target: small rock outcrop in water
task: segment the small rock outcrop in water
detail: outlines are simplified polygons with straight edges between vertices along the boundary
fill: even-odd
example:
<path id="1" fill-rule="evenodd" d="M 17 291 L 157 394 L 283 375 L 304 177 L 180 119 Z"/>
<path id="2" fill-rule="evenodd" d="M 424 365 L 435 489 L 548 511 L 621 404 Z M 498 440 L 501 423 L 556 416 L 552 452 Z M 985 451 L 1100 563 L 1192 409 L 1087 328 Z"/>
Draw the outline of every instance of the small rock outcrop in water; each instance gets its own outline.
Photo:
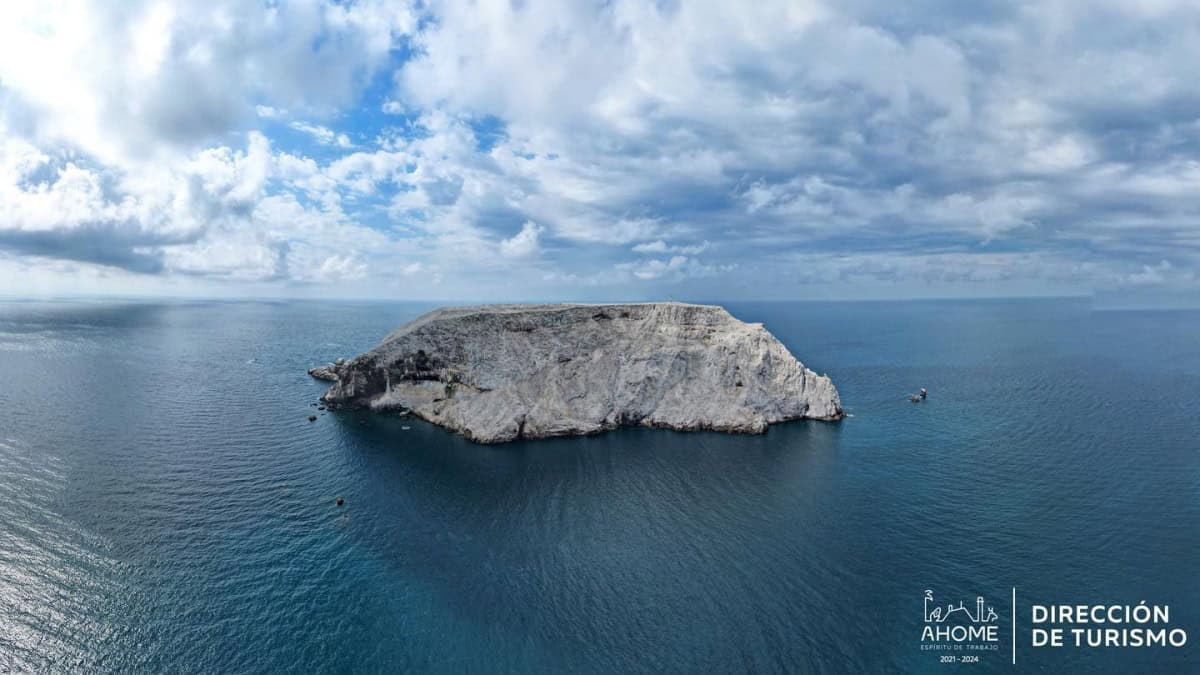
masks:
<path id="1" fill-rule="evenodd" d="M 337 381 L 338 377 L 335 371 L 335 367 L 341 367 L 332 364 L 324 366 L 320 366 L 309 369 L 308 373 L 313 377 L 318 379 L 330 381 Z"/>
<path id="2" fill-rule="evenodd" d="M 309 370 L 310 376 L 335 382 L 321 400 L 330 407 L 360 407 L 378 411 L 405 411 L 484 444 L 518 439 L 595 433 L 625 425 L 763 433 L 771 423 L 804 418 L 834 420 L 844 417 L 837 391 L 829 378 L 805 368 L 763 325 L 742 323 L 721 307 L 672 303 L 596 305 L 496 305 L 435 310 L 393 331 L 379 346 L 355 358 Z"/>

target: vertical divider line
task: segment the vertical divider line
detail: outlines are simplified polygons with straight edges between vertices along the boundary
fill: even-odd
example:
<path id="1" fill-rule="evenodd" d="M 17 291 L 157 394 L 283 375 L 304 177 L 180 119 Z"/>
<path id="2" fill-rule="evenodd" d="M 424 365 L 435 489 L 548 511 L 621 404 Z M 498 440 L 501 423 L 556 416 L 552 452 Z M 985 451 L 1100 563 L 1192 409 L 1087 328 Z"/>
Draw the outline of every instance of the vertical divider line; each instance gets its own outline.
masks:
<path id="1" fill-rule="evenodd" d="M 1012 589 L 1012 664 L 1015 665 L 1016 661 L 1016 589 L 1014 585 Z"/>

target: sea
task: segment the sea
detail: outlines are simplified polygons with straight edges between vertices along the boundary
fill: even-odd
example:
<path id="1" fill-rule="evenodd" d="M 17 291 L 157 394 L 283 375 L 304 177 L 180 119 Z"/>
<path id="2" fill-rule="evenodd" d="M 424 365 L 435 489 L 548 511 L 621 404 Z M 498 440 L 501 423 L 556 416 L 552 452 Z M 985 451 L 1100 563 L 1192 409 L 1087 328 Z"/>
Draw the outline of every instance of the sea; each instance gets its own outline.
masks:
<path id="1" fill-rule="evenodd" d="M 832 377 L 850 416 L 840 422 L 792 421 L 755 436 L 629 428 L 600 435 L 481 446 L 416 419 L 317 408 L 326 384 L 308 377 L 305 369 L 369 349 L 392 329 L 433 307 L 417 303 L 302 301 L 13 301 L 0 303 L 0 673 L 485 673 L 1200 672 L 1200 311 L 1109 311 L 1083 299 L 725 303 L 736 318 L 765 324 L 806 366 Z M 1031 647 L 1034 604 L 1169 607 L 1169 628 L 1187 632 L 1181 647 Z M 922 640 L 931 598 L 934 606 L 989 607 L 997 639 L 969 649 Z M 915 404 L 906 397 L 923 386 L 929 397 Z"/>

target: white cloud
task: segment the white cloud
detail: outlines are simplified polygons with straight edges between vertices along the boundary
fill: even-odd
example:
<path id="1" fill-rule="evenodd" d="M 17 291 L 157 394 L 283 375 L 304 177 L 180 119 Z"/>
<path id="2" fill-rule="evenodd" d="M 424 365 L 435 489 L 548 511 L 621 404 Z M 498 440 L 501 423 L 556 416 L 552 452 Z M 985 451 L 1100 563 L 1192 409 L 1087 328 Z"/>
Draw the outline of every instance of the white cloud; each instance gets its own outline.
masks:
<path id="1" fill-rule="evenodd" d="M 189 174 L 198 180 L 204 196 L 217 206 L 242 210 L 251 208 L 263 194 L 263 188 L 271 170 L 271 154 L 269 141 L 262 134 L 250 133 L 246 152 L 236 152 L 227 147 L 214 148 L 202 151 L 186 165 Z M 211 217 L 216 213 L 210 207 L 206 215 Z"/>
<path id="2" fill-rule="evenodd" d="M 322 281 L 349 281 L 365 278 L 368 269 L 366 264 L 357 260 L 352 256 L 331 255 L 323 261 L 317 271 L 315 276 Z"/>
<path id="3" fill-rule="evenodd" d="M 256 119 L 282 119 L 288 109 L 321 112 L 350 102 L 366 77 L 388 63 L 393 42 L 414 26 L 406 7 L 367 0 L 347 5 L 311 1 L 270 7 L 221 0 L 205 3 L 138 2 L 10 3 L 0 5 L 0 248 L 23 255 L 53 257 L 134 270 L 194 277 L 253 280 L 352 277 L 364 262 L 351 254 L 315 259 L 313 244 L 338 230 L 357 244 L 387 239 L 347 218 L 337 201 L 340 186 L 307 158 L 273 154 L 268 138 L 252 129 Z M 288 221 L 272 218 L 281 203 L 271 183 L 275 178 L 323 200 L 316 206 L 294 204 Z M 298 128 L 336 147 L 351 148 L 351 138 L 315 124 Z M 397 246 L 388 242 L 376 250 L 388 252 Z"/>
<path id="4" fill-rule="evenodd" d="M 1193 269 L 1178 269 L 1167 260 L 1162 260 L 1154 265 L 1142 265 L 1140 269 L 1127 274 L 1117 280 L 1116 287 L 1153 287 L 1186 288 L 1194 286 L 1197 282 L 1199 274 Z"/>
<path id="5" fill-rule="evenodd" d="M 664 240 L 661 239 L 650 242 L 646 242 L 632 246 L 632 251 L 639 253 L 677 253 L 685 255 L 695 255 L 708 249 L 709 245 L 709 241 L 704 241 L 698 244 L 690 245 L 668 245 Z"/>
<path id="6" fill-rule="evenodd" d="M 373 192 L 378 183 L 389 181 L 394 181 L 403 173 L 409 159 L 405 152 L 377 151 L 371 153 L 359 152 L 340 158 L 329 165 L 325 173 L 337 184 L 349 187 L 359 192 L 366 193 Z"/>
<path id="7" fill-rule="evenodd" d="M 230 233 L 226 236 L 202 240 L 192 245 L 168 249 L 166 253 L 168 266 L 177 273 L 220 278 L 237 281 L 269 281 L 289 278 L 289 244 L 282 240 L 274 240 L 243 233 Z"/>
<path id="8" fill-rule="evenodd" d="M 349 148 L 353 145 L 349 138 L 346 134 L 337 132 L 327 127 L 299 121 L 292 121 L 288 126 L 297 131 L 311 135 L 316 140 L 320 143 L 326 145 L 335 145 L 342 148 Z"/>
<path id="9" fill-rule="evenodd" d="M 651 242 L 638 244 L 632 247 L 633 252 L 646 253 L 666 253 L 669 249 L 668 245 L 662 239 Z"/>
<path id="10" fill-rule="evenodd" d="M 711 277 L 730 272 L 736 269 L 736 264 L 714 265 L 709 265 L 683 255 L 676 255 L 666 259 L 653 259 L 617 264 L 616 269 L 620 272 L 628 273 L 637 279 L 645 281 L 666 278 L 677 280 L 693 278 Z"/>
<path id="11" fill-rule="evenodd" d="M 163 265 L 160 247 L 184 245 L 199 240 L 216 223 L 247 215 L 261 198 L 272 165 L 269 141 L 259 134 L 250 134 L 246 150 L 236 151 L 227 147 L 211 148 L 166 168 L 159 175 L 115 173 L 78 164 L 74 161 L 42 152 L 26 141 L 5 136 L 0 126 L 0 243 L 24 252 L 120 266 L 141 271 L 159 271 Z"/>
<path id="12" fill-rule="evenodd" d="M 501 241 L 499 245 L 500 254 L 508 258 L 531 258 L 537 256 L 540 252 L 540 236 L 544 228 L 530 221 L 526 221 L 519 232 L 512 237 Z"/>
<path id="13" fill-rule="evenodd" d="M 169 151 L 190 150 L 225 133 L 258 112 L 258 106 L 338 106 L 350 103 L 363 75 L 386 64 L 394 38 L 413 29 L 414 19 L 406 6 L 380 2 L 360 2 L 348 5 L 307 2 L 265 6 L 228 0 L 199 3 L 134 1 L 118 3 L 85 2 L 55 3 L 12 2 L 0 4 L 0 80 L 18 103 L 32 112 L 38 138 L 70 143 L 106 163 L 130 164 Z"/>

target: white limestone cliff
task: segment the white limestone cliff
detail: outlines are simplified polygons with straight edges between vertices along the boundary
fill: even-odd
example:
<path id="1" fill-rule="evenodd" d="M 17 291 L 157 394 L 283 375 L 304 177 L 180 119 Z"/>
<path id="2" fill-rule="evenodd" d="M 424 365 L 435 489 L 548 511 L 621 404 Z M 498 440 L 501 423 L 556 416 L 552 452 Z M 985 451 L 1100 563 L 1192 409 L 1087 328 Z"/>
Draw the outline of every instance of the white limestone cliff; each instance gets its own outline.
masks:
<path id="1" fill-rule="evenodd" d="M 806 368 L 760 324 L 743 323 L 718 306 L 671 303 L 616 304 L 493 305 L 435 310 L 393 331 L 379 346 L 353 359 L 309 370 L 310 375 L 335 382 L 322 399 L 330 407 L 363 407 L 374 410 L 400 410 L 455 431 L 483 444 L 519 439 L 596 433 L 623 425 L 761 433 L 772 423 L 802 418 L 836 420 L 844 417 L 839 397 L 831 380 Z"/>

